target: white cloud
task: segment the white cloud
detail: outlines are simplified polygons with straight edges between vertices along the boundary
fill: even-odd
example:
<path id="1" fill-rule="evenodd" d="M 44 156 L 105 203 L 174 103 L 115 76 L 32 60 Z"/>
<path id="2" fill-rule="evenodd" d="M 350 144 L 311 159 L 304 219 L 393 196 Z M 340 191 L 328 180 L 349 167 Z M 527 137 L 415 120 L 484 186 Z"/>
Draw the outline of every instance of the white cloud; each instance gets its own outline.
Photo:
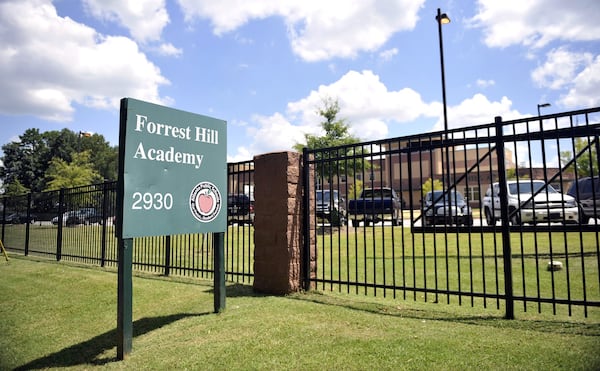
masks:
<path id="1" fill-rule="evenodd" d="M 141 42 L 156 41 L 160 40 L 162 31 L 169 22 L 169 17 L 165 5 L 165 0 L 137 0 L 133 1 L 111 0 L 82 0 L 87 11 L 93 16 L 102 20 L 116 22 L 123 25 L 127 28 L 134 39 Z"/>
<path id="2" fill-rule="evenodd" d="M 600 55 L 595 56 L 590 52 L 583 53 L 571 52 L 566 48 L 562 48 L 554 49 L 547 53 L 546 59 L 545 63 L 534 70 L 531 75 L 533 80 L 538 86 L 555 90 L 563 89 L 567 92 L 561 95 L 558 104 L 568 108 L 573 108 L 592 107 L 600 104 L 600 98 L 597 93 L 600 89 Z"/>
<path id="3" fill-rule="evenodd" d="M 575 108 L 594 107 L 600 105 L 600 96 L 598 93 L 600 90 L 600 56 L 596 56 L 595 60 L 584 69 L 574 78 L 573 83 L 567 94 L 561 96 L 559 103 L 569 108 Z"/>
<path id="4" fill-rule="evenodd" d="M 505 120 L 515 119 L 524 116 L 512 108 L 512 103 L 507 97 L 503 97 L 499 102 L 490 101 L 487 97 L 482 94 L 476 94 L 471 98 L 463 100 L 458 106 L 448 106 L 448 128 L 451 129 L 489 123 L 494 122 L 495 116 L 500 116 Z M 434 126 L 433 131 L 439 131 L 444 130 L 443 118 L 441 116 Z"/>
<path id="5" fill-rule="evenodd" d="M 270 116 L 255 115 L 251 120 L 258 125 L 247 127 L 247 134 L 253 138 L 252 149 L 252 153 L 261 153 L 279 150 L 289 150 L 297 143 L 302 142 L 304 137 L 301 127 L 293 125 L 286 117 L 279 113 L 276 113 Z M 256 152 L 257 148 L 260 151 Z"/>
<path id="6" fill-rule="evenodd" d="M 573 53 L 562 47 L 563 48 L 554 49 L 547 53 L 547 58 L 545 63 L 537 68 L 532 73 L 532 78 L 537 85 L 543 88 L 560 89 L 572 83 L 574 78 L 583 67 L 590 65 L 593 60 L 593 55 L 590 53 Z"/>
<path id="7" fill-rule="evenodd" d="M 294 144 L 304 142 L 304 133 L 322 135 L 321 123 L 324 119 L 315 112 L 323 106 L 323 99 L 328 98 L 337 99 L 341 109 L 337 118 L 346 120 L 352 134 L 362 140 L 382 139 L 387 137 L 389 130 L 388 126 L 411 122 L 420 117 L 435 117 L 442 112 L 440 103 L 424 103 L 419 94 L 413 90 L 407 88 L 396 91 L 390 91 L 372 71 L 350 71 L 337 81 L 329 85 L 322 85 L 308 94 L 308 96 L 300 100 L 288 103 L 285 114 L 277 113 L 270 116 L 255 116 L 247 128 L 247 135 L 253 139 L 251 145 L 240 148 L 235 158 L 249 159 L 241 157 L 244 153 L 261 153 L 277 150 L 290 150 Z"/>
<path id="8" fill-rule="evenodd" d="M 155 50 L 159 55 L 180 57 L 183 53 L 183 51 L 170 43 L 163 43 L 158 46 Z"/>
<path id="9" fill-rule="evenodd" d="M 391 60 L 394 56 L 398 54 L 398 50 L 397 48 L 393 48 L 381 52 L 380 54 L 379 52 L 379 56 L 383 61 L 387 61 Z"/>
<path id="10" fill-rule="evenodd" d="M 493 80 L 478 79 L 476 82 L 477 86 L 481 88 L 485 88 L 496 85 L 495 84 L 495 81 Z"/>
<path id="11" fill-rule="evenodd" d="M 161 74 L 159 69 L 140 52 L 135 42 L 127 38 L 100 35 L 94 30 L 67 17 L 59 17 L 50 0 L 17 0 L 0 2 L 0 46 L 0 114 L 28 114 L 54 121 L 69 121 L 73 115 L 74 103 L 96 108 L 118 108 L 120 97 L 129 96 L 157 103 L 169 102 L 167 98 L 160 97 L 158 90 L 159 86 L 170 83 Z"/>
<path id="12" fill-rule="evenodd" d="M 321 106 L 322 98 L 329 97 L 338 100 L 340 107 L 340 116 L 347 118 L 351 126 L 351 130 L 359 137 L 363 139 L 382 139 L 387 133 L 387 128 L 377 125 L 371 127 L 365 122 L 375 120 L 390 122 L 409 122 L 421 116 L 433 116 L 437 113 L 436 105 L 432 106 L 424 102 L 416 91 L 406 88 L 396 91 L 389 91 L 387 88 L 373 72 L 367 70 L 362 72 L 350 71 L 339 80 L 330 85 L 323 85 L 311 92 L 309 96 L 299 101 L 288 104 L 288 111 L 293 114 L 302 114 L 301 122 L 318 127 L 321 120 L 315 113 L 316 108 Z"/>
<path id="13" fill-rule="evenodd" d="M 425 0 L 366 0 L 358 2 L 349 2 L 345 0 L 291 0 L 287 1 L 273 0 L 254 1 L 228 0 L 217 1 L 209 0 L 178 0 L 188 22 L 196 18 L 207 18 L 212 22 L 214 34 L 220 35 L 232 31 L 253 20 L 276 16 L 281 17 L 285 20 L 293 51 L 306 61 L 326 60 L 335 57 L 354 57 L 359 51 L 374 51 L 381 47 L 395 32 L 414 29 L 418 18 L 417 14 Z"/>
<path id="14" fill-rule="evenodd" d="M 470 26 L 484 28 L 484 39 L 486 44 L 491 47 L 505 47 L 511 45 L 520 44 L 537 48 L 544 46 L 554 40 L 573 41 L 581 41 L 600 40 L 600 24 L 593 15 L 600 14 L 600 2 L 596 0 L 574 0 L 570 1 L 558 0 L 530 0 L 526 1 L 518 0 L 478 0 L 478 8 L 477 13 L 469 22 Z"/>

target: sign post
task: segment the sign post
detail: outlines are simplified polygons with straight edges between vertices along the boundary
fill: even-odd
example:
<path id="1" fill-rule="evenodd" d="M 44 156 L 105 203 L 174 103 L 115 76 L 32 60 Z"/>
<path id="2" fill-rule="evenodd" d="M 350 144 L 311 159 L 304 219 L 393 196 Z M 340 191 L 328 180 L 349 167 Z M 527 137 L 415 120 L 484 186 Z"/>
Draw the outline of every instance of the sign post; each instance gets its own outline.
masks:
<path id="1" fill-rule="evenodd" d="M 132 272 L 133 238 L 147 236 L 168 236 L 176 234 L 213 233 L 214 257 L 215 313 L 225 309 L 224 236 L 227 225 L 227 204 L 226 121 L 169 108 L 129 98 L 122 98 L 120 114 L 118 201 L 116 231 L 119 240 L 118 295 L 118 359 L 124 359 L 132 350 Z"/>

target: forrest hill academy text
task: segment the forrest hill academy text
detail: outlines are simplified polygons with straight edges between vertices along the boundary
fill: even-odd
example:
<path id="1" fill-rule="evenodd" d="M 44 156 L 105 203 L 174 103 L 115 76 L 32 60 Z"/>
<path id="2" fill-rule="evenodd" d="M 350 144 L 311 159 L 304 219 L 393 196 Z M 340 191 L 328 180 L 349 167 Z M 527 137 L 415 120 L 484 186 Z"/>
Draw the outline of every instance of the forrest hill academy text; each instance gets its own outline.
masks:
<path id="1" fill-rule="evenodd" d="M 181 127 L 149 121 L 147 116 L 140 115 L 136 115 L 135 131 L 140 132 L 144 132 L 154 135 L 204 143 L 218 145 L 219 134 L 217 130 L 200 127 Z M 144 146 L 141 141 L 137 146 L 135 153 L 133 157 L 137 159 L 161 162 L 174 163 L 194 166 L 195 169 L 199 169 L 205 156 L 202 154 L 176 151 L 174 147 L 162 148 L 153 148 Z"/>

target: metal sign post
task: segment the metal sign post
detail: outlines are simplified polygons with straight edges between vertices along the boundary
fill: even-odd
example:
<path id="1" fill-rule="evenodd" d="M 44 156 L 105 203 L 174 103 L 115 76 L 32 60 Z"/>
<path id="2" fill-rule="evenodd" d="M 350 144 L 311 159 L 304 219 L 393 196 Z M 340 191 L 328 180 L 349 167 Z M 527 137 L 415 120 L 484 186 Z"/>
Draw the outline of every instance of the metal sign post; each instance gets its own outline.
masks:
<path id="1" fill-rule="evenodd" d="M 224 236 L 227 226 L 227 178 L 226 145 L 227 133 L 225 121 L 161 106 L 129 98 L 122 98 L 120 115 L 118 200 L 116 233 L 119 240 L 118 297 L 118 358 L 123 359 L 132 349 L 132 274 L 133 238 L 147 236 L 168 236 L 178 234 L 213 233 L 214 255 L 215 313 L 225 309 Z"/>

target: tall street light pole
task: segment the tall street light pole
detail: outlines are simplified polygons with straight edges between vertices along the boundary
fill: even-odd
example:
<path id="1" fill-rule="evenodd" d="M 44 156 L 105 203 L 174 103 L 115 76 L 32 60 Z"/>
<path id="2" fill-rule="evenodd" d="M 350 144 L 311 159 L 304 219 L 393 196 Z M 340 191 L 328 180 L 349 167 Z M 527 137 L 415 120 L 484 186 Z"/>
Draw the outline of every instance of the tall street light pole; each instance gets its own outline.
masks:
<path id="1" fill-rule="evenodd" d="M 447 107 L 446 97 L 445 80 L 445 76 L 444 59 L 443 48 L 442 25 L 450 23 L 450 19 L 446 13 L 441 13 L 440 7 L 437 10 L 436 20 L 438 24 L 439 43 L 440 55 L 441 74 L 443 107 L 443 117 L 444 123 L 445 139 L 448 139 L 448 130 Z M 451 184 L 450 177 L 449 145 L 446 142 L 445 149 L 446 177 L 443 177 L 443 183 L 447 183 L 444 187 L 447 193 L 450 189 Z"/>

